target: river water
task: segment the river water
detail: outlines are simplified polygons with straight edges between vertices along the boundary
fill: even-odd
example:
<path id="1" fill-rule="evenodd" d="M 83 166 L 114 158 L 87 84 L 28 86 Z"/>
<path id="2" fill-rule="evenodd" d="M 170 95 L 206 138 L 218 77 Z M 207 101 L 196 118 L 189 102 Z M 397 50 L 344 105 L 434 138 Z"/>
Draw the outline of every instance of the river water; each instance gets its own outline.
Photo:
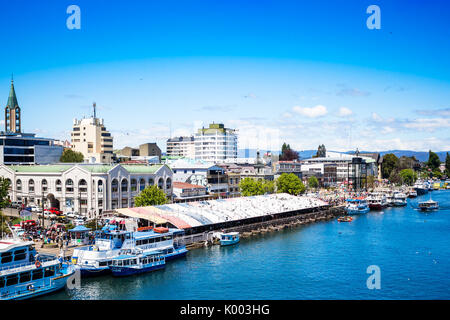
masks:
<path id="1" fill-rule="evenodd" d="M 387 208 L 382 211 L 373 211 L 357 217 L 350 223 L 340 223 L 336 221 L 321 222 L 241 240 L 238 245 L 230 247 L 215 246 L 191 251 L 186 258 L 168 262 L 165 270 L 124 278 L 115 278 L 107 276 L 82 280 L 81 289 L 67 290 L 45 296 L 40 299 L 270 299 L 450 299 L 450 191 L 431 191 L 432 200 L 440 201 L 441 210 L 430 213 L 423 213 L 415 209 L 418 201 L 427 200 L 430 194 L 410 199 L 407 208 Z M 366 283 L 369 275 L 366 268 L 374 264 L 380 268 L 380 289 L 369 290 Z"/>

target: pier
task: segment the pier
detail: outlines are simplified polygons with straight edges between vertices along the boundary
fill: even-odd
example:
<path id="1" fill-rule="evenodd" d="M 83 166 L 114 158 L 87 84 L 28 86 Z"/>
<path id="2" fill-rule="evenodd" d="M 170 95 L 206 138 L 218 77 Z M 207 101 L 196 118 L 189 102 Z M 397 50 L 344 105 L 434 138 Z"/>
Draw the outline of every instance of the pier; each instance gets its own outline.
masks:
<path id="1" fill-rule="evenodd" d="M 240 232 L 242 238 L 248 238 L 263 233 L 279 231 L 284 229 L 293 228 L 316 222 L 330 220 L 342 215 L 345 214 L 345 209 L 342 205 L 338 207 L 333 207 L 317 209 L 317 208 L 311 212 L 307 212 L 287 213 L 291 215 L 284 217 L 275 217 L 269 220 L 245 224 L 240 220 L 240 224 L 232 227 L 224 228 L 219 228 L 206 232 L 187 235 L 183 238 L 186 246 L 190 250 L 203 247 L 214 243 L 213 237 L 213 233 L 218 231 L 231 232 L 235 231 Z"/>

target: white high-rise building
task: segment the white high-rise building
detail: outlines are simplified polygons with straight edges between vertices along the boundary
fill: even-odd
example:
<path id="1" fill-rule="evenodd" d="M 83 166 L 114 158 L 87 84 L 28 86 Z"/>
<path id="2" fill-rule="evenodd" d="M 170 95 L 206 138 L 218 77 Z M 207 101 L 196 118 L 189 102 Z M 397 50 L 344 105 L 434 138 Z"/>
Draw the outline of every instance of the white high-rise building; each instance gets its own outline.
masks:
<path id="1" fill-rule="evenodd" d="M 167 156 L 177 156 L 195 159 L 195 152 L 194 137 L 192 136 L 190 137 L 176 137 L 168 139 L 166 143 L 167 144 L 166 151 Z"/>
<path id="2" fill-rule="evenodd" d="M 235 129 L 225 128 L 223 124 L 217 124 L 213 123 L 207 128 L 203 128 L 198 130 L 194 137 L 195 151 L 195 158 L 207 161 L 218 162 L 223 162 L 228 159 L 237 159 L 237 143 L 238 137 Z"/>
<path id="3" fill-rule="evenodd" d="M 94 102 L 94 113 L 93 117 L 79 120 L 74 119 L 73 128 L 71 135 L 72 150 L 82 153 L 86 162 L 105 163 L 111 163 L 113 155 L 113 138 L 109 132 L 106 129 L 104 125 L 104 120 L 96 117 L 95 107 L 96 106 Z"/>

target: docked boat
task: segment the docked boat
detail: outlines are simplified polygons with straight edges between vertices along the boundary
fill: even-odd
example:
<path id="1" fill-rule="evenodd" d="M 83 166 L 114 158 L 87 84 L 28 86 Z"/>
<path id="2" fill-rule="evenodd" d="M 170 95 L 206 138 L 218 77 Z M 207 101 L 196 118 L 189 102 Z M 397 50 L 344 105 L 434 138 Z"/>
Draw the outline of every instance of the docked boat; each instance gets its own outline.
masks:
<path id="1" fill-rule="evenodd" d="M 383 193 L 375 192 L 374 193 L 370 193 L 367 198 L 367 201 L 370 209 L 373 210 L 380 210 L 384 208 L 388 205 L 387 202 L 386 197 Z"/>
<path id="2" fill-rule="evenodd" d="M 165 255 L 160 251 L 146 251 L 139 249 L 122 249 L 117 257 L 114 257 L 110 266 L 111 271 L 113 276 L 126 276 L 154 271 L 159 270 L 165 268 Z"/>
<path id="3" fill-rule="evenodd" d="M 354 214 L 359 214 L 366 213 L 370 211 L 370 209 L 365 199 L 347 199 L 347 203 L 346 208 L 347 213 L 351 215 Z"/>
<path id="4" fill-rule="evenodd" d="M 72 256 L 72 262 L 76 267 L 80 269 L 82 277 L 100 275 L 110 273 L 113 259 L 119 255 L 121 249 L 141 249 L 145 251 L 152 251 L 159 250 L 164 256 L 166 261 L 185 256 L 188 251 L 183 242 L 184 230 L 179 229 L 159 228 L 152 229 L 142 229 L 136 232 L 127 231 L 111 230 L 106 229 L 96 234 L 94 245 L 86 246 L 75 249 Z"/>
<path id="5" fill-rule="evenodd" d="M 222 246 L 226 246 L 235 244 L 239 242 L 240 240 L 239 236 L 239 232 L 230 232 L 228 233 L 221 233 L 220 238 L 220 245 Z"/>
<path id="6" fill-rule="evenodd" d="M 20 300 L 27 299 L 43 295 L 63 289 L 66 285 L 67 279 L 75 272 L 73 267 L 69 264 L 61 262 L 57 257 L 48 255 L 42 256 L 37 255 L 33 241 L 24 241 L 17 239 L 4 239 L 0 241 L 0 300 Z"/>
<path id="7" fill-rule="evenodd" d="M 386 198 L 387 206 L 394 206 L 394 192 L 390 192 L 386 193 Z"/>
<path id="8" fill-rule="evenodd" d="M 402 192 L 395 192 L 393 198 L 393 205 L 398 207 L 401 206 L 406 206 L 407 204 L 407 196 Z"/>
<path id="9" fill-rule="evenodd" d="M 420 196 L 428 193 L 428 186 L 423 182 L 416 182 L 414 186 L 412 187 L 416 190 L 417 196 Z"/>
<path id="10" fill-rule="evenodd" d="M 413 188 L 411 188 L 408 193 L 408 197 L 410 198 L 414 198 L 418 196 L 417 191 Z"/>
<path id="11" fill-rule="evenodd" d="M 354 219 L 350 216 L 342 216 L 337 219 L 339 223 L 340 222 L 350 222 Z"/>

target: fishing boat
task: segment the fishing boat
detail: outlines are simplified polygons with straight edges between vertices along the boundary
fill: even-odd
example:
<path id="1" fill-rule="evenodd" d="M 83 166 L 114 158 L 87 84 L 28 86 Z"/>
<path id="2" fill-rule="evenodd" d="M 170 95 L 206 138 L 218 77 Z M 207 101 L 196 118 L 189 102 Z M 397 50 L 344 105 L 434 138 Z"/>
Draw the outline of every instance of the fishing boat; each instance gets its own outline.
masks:
<path id="1" fill-rule="evenodd" d="M 387 202 L 386 197 L 383 193 L 375 192 L 374 193 L 370 193 L 367 198 L 367 201 L 370 209 L 373 210 L 380 210 L 384 208 L 388 205 Z"/>
<path id="2" fill-rule="evenodd" d="M 67 279 L 75 273 L 74 268 L 70 264 L 61 262 L 57 257 L 49 255 L 44 255 L 40 256 L 37 254 L 32 241 L 23 241 L 15 238 L 0 240 L 0 300 L 20 300 L 32 298 L 43 295 L 63 289 L 66 285 Z"/>
<path id="3" fill-rule="evenodd" d="M 408 205 L 407 204 L 407 196 L 402 192 L 395 192 L 393 196 L 393 205 L 397 207 L 404 206 Z"/>
<path id="4" fill-rule="evenodd" d="M 94 245 L 86 246 L 75 249 L 72 256 L 72 262 L 80 271 L 82 277 L 95 276 L 110 273 L 113 259 L 119 255 L 121 249 L 141 249 L 145 251 L 153 251 L 158 250 L 165 256 L 165 260 L 167 261 L 185 256 L 188 251 L 183 242 L 184 230 L 168 228 L 148 228 L 135 232 L 119 230 L 112 230 L 105 228 L 96 234 Z"/>
<path id="5" fill-rule="evenodd" d="M 350 216 L 342 216 L 337 219 L 339 223 L 340 222 L 350 222 L 354 219 Z"/>
<path id="6" fill-rule="evenodd" d="M 239 242 L 240 241 L 239 236 L 239 232 L 230 232 L 228 233 L 221 233 L 220 236 L 220 245 L 222 246 L 226 246 L 235 244 Z"/>
<path id="7" fill-rule="evenodd" d="M 360 214 L 369 212 L 370 210 L 366 200 L 361 198 L 358 198 L 354 199 L 347 199 L 347 201 L 346 210 L 348 214 Z"/>
<path id="8" fill-rule="evenodd" d="M 165 255 L 160 251 L 146 251 L 139 249 L 122 249 L 117 257 L 114 257 L 110 266 L 111 271 L 113 276 L 126 276 L 154 271 L 159 270 L 165 268 Z"/>

